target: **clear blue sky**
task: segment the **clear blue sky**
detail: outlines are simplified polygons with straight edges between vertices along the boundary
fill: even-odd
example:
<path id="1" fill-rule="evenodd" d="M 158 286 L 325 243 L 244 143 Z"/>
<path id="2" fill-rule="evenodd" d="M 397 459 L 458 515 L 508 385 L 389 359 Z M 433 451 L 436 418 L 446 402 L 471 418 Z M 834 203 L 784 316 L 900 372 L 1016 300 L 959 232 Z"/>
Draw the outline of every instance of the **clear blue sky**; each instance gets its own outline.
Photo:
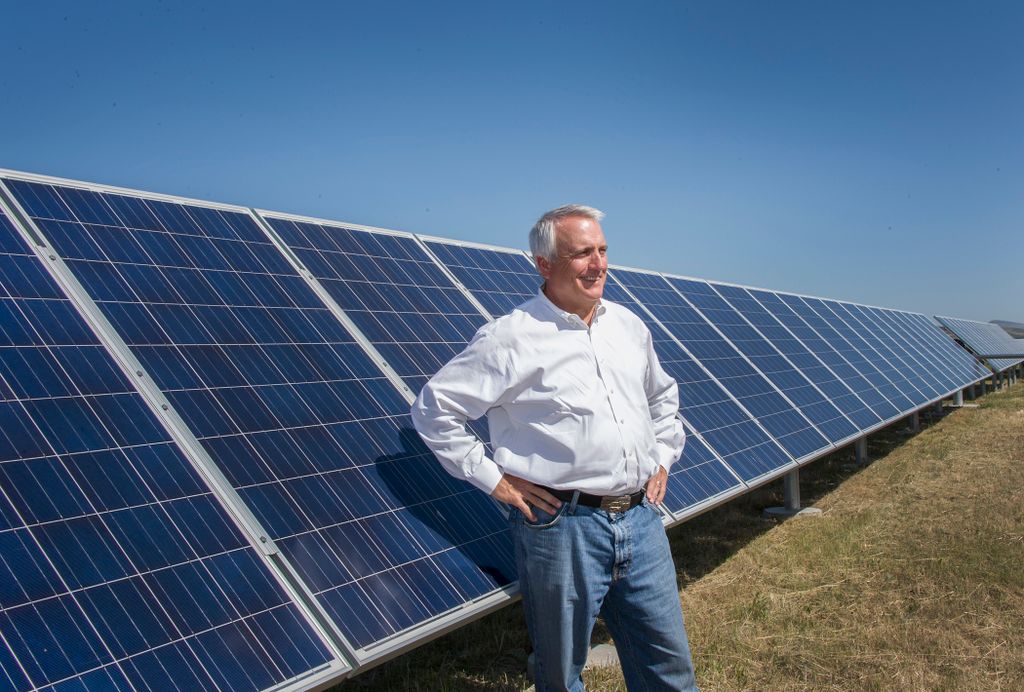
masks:
<path id="1" fill-rule="evenodd" d="M 522 248 L 528 226 L 547 208 L 574 200 L 603 208 L 613 263 L 978 320 L 1024 318 L 1024 3 L 1018 2 L 550 2 L 214 2 L 5 3 L 0 24 L 0 167 Z"/>

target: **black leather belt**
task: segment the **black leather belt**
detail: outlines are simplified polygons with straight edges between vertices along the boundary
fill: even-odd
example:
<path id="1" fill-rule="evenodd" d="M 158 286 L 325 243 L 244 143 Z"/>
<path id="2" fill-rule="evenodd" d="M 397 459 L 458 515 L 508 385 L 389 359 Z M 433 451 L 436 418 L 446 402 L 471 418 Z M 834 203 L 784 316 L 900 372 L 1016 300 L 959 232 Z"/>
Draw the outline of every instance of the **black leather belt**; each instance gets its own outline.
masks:
<path id="1" fill-rule="evenodd" d="M 601 496 L 580 492 L 577 502 L 579 505 L 601 509 L 610 512 L 624 512 L 642 503 L 646 491 L 642 489 L 631 494 L 612 496 Z M 571 502 L 575 491 L 553 489 L 541 486 L 549 493 L 563 502 Z"/>

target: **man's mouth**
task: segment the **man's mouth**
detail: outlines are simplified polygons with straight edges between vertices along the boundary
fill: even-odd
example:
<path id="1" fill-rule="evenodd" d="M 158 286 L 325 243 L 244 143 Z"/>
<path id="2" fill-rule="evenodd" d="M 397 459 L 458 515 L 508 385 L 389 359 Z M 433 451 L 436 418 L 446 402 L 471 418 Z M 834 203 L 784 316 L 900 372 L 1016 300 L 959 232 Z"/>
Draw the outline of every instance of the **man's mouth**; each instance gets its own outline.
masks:
<path id="1" fill-rule="evenodd" d="M 579 277 L 582 282 L 587 283 L 594 283 L 602 279 L 604 275 L 603 271 L 602 273 L 583 275 Z"/>

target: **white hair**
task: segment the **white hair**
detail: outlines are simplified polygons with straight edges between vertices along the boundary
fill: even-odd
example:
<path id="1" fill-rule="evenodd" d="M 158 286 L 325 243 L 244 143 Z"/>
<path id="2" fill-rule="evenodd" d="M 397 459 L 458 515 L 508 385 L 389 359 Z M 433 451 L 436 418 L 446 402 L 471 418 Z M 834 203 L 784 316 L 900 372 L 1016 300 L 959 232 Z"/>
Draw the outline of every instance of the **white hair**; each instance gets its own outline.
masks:
<path id="1" fill-rule="evenodd" d="M 531 254 L 535 257 L 542 257 L 553 262 L 557 256 L 555 229 L 557 222 L 564 218 L 571 217 L 583 217 L 600 222 L 604 217 L 605 213 L 593 207 L 577 204 L 569 204 L 551 210 L 542 215 L 532 228 L 529 234 L 529 242 Z"/>

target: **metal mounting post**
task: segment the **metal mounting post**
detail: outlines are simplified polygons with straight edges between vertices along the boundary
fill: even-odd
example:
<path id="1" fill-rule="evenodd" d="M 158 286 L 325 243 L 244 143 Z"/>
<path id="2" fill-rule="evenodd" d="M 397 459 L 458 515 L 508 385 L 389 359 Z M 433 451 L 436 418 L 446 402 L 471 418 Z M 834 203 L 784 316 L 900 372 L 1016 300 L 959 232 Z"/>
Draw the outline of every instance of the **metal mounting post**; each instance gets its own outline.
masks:
<path id="1" fill-rule="evenodd" d="M 788 518 L 796 516 L 816 516 L 821 515 L 821 510 L 813 507 L 801 508 L 799 480 L 799 469 L 794 469 L 783 477 L 784 506 L 765 508 L 762 515 L 766 518 Z"/>
<path id="2" fill-rule="evenodd" d="M 868 463 L 867 438 L 866 436 L 860 438 L 854 443 L 855 449 L 855 458 L 857 466 L 863 466 Z"/>
<path id="3" fill-rule="evenodd" d="M 919 432 L 920 428 L 920 420 L 919 411 L 914 411 L 909 417 L 908 424 L 909 422 L 909 430 L 911 433 L 915 433 Z"/>
<path id="4" fill-rule="evenodd" d="M 964 400 L 964 390 L 958 390 L 955 394 L 953 398 L 953 407 L 959 407 L 963 406 Z"/>

